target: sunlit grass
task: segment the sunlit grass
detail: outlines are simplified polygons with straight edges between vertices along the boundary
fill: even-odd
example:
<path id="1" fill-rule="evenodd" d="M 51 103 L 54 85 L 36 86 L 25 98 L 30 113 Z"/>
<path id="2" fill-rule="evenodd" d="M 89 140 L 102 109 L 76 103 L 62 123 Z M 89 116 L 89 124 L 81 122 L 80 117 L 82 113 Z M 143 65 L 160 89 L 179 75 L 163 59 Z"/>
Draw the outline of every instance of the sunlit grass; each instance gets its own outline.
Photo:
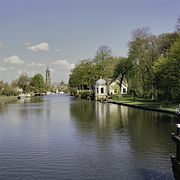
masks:
<path id="1" fill-rule="evenodd" d="M 127 96 L 117 97 L 119 96 L 113 97 L 112 101 L 118 103 L 122 103 L 124 104 L 136 106 L 146 108 L 154 109 L 158 109 L 163 110 L 176 112 L 176 110 L 178 107 L 180 103 L 180 102 L 164 101 L 156 101 L 151 99 L 135 98 L 131 96 L 129 96 L 125 95 Z"/>
<path id="2" fill-rule="evenodd" d="M 0 103 L 3 103 L 12 101 L 17 99 L 17 96 L 6 96 L 0 95 Z"/>

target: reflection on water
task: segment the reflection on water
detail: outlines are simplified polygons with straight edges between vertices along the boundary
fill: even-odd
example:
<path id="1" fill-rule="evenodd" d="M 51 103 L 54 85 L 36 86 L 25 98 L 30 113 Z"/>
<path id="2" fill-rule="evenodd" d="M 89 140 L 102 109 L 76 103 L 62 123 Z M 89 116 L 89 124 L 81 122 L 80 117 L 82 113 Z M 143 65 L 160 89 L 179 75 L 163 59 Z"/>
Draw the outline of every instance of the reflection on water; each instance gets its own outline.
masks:
<path id="1" fill-rule="evenodd" d="M 60 96 L 53 96 L 37 97 L 22 101 L 22 100 L 10 104 L 0 105 L 0 179 L 82 179 L 138 179 L 173 179 L 171 168 L 170 155 L 174 153 L 174 145 L 171 141 L 170 136 L 171 132 L 174 132 L 175 125 L 175 121 L 172 115 L 130 108 L 123 106 L 83 100 L 77 100 L 71 97 L 59 95 Z"/>
<path id="2" fill-rule="evenodd" d="M 86 136 L 89 132 L 96 135 L 97 141 L 98 143 L 101 142 L 100 138 L 108 139 L 108 143 L 111 145 L 115 142 L 121 144 L 119 145 L 125 147 L 125 151 L 130 152 L 123 155 L 126 156 L 126 162 L 131 163 L 135 165 L 135 169 L 138 168 L 137 172 L 144 176 L 145 174 L 146 176 L 145 180 L 150 174 L 157 179 L 171 179 L 172 177 L 170 158 L 170 154 L 173 154 L 174 150 L 174 147 L 170 137 L 170 135 L 174 130 L 175 124 L 175 120 L 174 116 L 163 113 L 148 111 L 121 106 L 112 104 L 108 104 L 97 102 L 90 102 L 81 100 L 77 103 L 71 103 L 71 113 L 74 118 L 77 127 L 81 133 L 81 137 L 85 134 Z M 121 150 L 118 151 L 122 154 Z M 120 139 L 124 139 L 120 141 Z M 130 161 L 134 160 L 134 162 Z"/>

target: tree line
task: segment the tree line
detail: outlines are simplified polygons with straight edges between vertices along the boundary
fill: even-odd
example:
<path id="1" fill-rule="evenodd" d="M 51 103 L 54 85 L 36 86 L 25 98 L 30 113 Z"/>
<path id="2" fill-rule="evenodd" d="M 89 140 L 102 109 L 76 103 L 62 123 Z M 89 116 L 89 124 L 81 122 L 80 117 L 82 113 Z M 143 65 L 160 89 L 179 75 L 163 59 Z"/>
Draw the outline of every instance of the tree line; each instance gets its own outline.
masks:
<path id="1" fill-rule="evenodd" d="M 41 93 L 45 92 L 46 88 L 46 87 L 43 76 L 40 74 L 39 73 L 30 78 L 28 76 L 26 73 L 22 73 L 19 77 L 19 78 L 13 81 L 12 82 L 11 84 L 5 83 L 2 81 L 0 81 L 0 95 L 17 95 L 21 92 L 18 91 L 21 91 L 25 93 L 33 92 L 36 93 Z"/>
<path id="2" fill-rule="evenodd" d="M 73 89 L 77 90 L 78 89 L 88 89 L 93 90 L 96 81 L 101 77 L 105 79 L 113 79 L 111 80 L 119 79 L 119 86 L 121 87 L 122 82 L 125 78 L 128 83 L 128 93 L 134 96 L 145 98 L 150 98 L 160 100 L 180 100 L 180 16 L 177 21 L 176 31 L 168 33 L 163 33 L 159 35 L 154 35 L 150 32 L 150 28 L 146 27 L 138 28 L 132 31 L 132 38 L 128 45 L 128 57 L 113 57 L 111 49 L 107 46 L 101 46 L 96 53 L 94 58 L 80 61 L 71 72 L 69 79 L 69 86 Z"/>

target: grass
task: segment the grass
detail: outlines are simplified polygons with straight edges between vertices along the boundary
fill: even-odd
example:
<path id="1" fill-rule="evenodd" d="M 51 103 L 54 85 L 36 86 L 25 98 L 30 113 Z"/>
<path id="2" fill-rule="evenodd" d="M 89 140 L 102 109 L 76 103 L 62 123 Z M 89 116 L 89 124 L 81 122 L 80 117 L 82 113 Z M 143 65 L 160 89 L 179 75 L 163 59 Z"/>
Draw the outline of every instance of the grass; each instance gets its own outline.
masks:
<path id="1" fill-rule="evenodd" d="M 113 102 L 126 104 L 127 105 L 132 105 L 132 106 L 145 108 L 161 110 L 173 112 L 176 112 L 176 110 L 179 106 L 180 102 L 168 101 L 156 101 L 151 99 L 135 98 L 131 97 L 133 96 L 124 96 L 122 97 L 114 97 L 112 100 Z"/>
<path id="2" fill-rule="evenodd" d="M 12 101 L 17 99 L 17 96 L 8 96 L 0 95 L 0 102 L 1 104 L 4 103 Z"/>

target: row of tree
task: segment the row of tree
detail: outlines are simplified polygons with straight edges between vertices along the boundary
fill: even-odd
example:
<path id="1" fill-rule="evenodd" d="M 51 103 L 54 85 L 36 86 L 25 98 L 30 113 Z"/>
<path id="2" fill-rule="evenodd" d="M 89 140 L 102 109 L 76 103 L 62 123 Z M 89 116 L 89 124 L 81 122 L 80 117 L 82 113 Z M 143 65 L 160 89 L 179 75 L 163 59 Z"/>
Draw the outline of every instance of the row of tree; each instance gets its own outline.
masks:
<path id="1" fill-rule="evenodd" d="M 128 89 L 129 93 L 141 97 L 146 98 L 173 100 L 180 100 L 180 18 L 179 16 L 176 31 L 171 33 L 164 33 L 157 36 L 151 34 L 149 28 L 141 28 L 135 29 L 132 33 L 132 39 L 129 43 L 128 57 L 113 57 L 111 50 L 108 46 L 101 46 L 93 59 L 84 60 L 77 64 L 71 72 L 69 80 L 69 84 L 71 88 L 82 89 L 93 89 L 96 80 L 97 80 L 101 77 L 106 78 L 104 79 L 111 78 L 112 80 L 118 79 L 120 83 L 118 84 L 121 86 L 123 80 L 126 79 L 128 83 Z"/>
<path id="2" fill-rule="evenodd" d="M 0 94 L 5 95 L 18 95 L 21 91 L 25 93 L 32 92 L 37 93 L 41 93 L 45 92 L 46 88 L 46 87 L 43 76 L 40 74 L 39 73 L 35 75 L 31 78 L 30 79 L 26 73 L 22 73 L 19 78 L 13 81 L 12 82 L 11 84 L 5 83 L 4 84 L 2 80 L 0 83 Z"/>

